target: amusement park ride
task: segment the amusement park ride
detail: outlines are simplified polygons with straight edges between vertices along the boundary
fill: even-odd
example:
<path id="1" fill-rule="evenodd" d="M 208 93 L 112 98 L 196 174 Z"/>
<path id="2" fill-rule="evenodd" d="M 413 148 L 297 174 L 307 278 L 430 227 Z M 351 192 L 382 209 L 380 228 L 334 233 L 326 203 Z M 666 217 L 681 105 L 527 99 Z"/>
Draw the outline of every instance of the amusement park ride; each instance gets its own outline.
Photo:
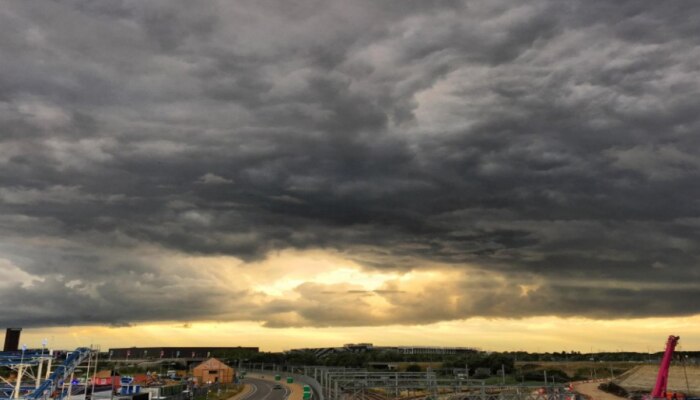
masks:
<path id="1" fill-rule="evenodd" d="M 97 357 L 98 351 L 90 348 L 79 348 L 72 352 L 68 353 L 63 363 L 55 367 L 53 371 L 51 369 L 54 358 L 52 351 L 45 351 L 45 344 L 41 351 L 27 351 L 24 345 L 21 352 L 0 352 L 0 367 L 9 368 L 15 376 L 14 382 L 0 376 L 0 399 L 18 399 L 35 400 L 52 398 L 57 399 L 62 399 L 72 393 L 74 382 L 74 374 L 77 367 L 88 361 L 88 370 L 91 361 Z"/>

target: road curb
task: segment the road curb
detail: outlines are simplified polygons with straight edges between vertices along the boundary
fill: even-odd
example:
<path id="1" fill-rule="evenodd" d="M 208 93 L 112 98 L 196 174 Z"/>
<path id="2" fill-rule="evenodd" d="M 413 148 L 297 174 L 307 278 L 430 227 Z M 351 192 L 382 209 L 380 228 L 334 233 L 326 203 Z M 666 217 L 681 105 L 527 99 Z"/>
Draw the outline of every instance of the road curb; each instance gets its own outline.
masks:
<path id="1" fill-rule="evenodd" d="M 248 384 L 244 384 L 243 390 L 235 395 L 227 399 L 228 400 L 242 400 L 246 398 L 252 391 L 252 386 Z"/>

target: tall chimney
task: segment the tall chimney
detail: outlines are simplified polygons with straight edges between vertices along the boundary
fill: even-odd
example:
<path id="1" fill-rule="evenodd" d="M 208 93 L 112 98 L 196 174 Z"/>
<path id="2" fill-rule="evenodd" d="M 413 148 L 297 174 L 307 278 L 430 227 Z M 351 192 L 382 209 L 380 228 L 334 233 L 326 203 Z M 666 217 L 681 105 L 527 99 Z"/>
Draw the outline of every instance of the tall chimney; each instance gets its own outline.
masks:
<path id="1" fill-rule="evenodd" d="M 5 337 L 4 346 L 4 351 L 18 351 L 19 347 L 20 335 L 22 328 L 7 328 Z"/>

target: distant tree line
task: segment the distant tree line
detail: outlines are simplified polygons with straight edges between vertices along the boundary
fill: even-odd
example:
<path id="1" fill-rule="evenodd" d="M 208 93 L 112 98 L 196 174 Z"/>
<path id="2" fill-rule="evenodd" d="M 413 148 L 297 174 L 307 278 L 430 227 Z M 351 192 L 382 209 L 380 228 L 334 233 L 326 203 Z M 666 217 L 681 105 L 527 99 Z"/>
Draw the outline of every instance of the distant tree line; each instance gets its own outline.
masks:
<path id="1" fill-rule="evenodd" d="M 554 361 L 558 362 L 575 361 L 596 361 L 611 362 L 615 361 L 624 362 L 644 362 L 660 360 L 664 352 L 647 353 L 631 352 L 606 352 L 584 353 L 576 351 L 570 351 L 537 353 L 521 352 L 509 352 L 503 353 L 513 356 L 516 361 Z M 675 356 L 677 360 L 688 355 L 688 358 L 699 358 L 700 352 L 677 352 Z"/>
<path id="2" fill-rule="evenodd" d="M 511 355 L 506 353 L 492 353 L 478 352 L 463 354 L 402 354 L 396 351 L 388 350 L 371 350 L 360 353 L 344 352 L 329 354 L 319 358 L 313 351 L 297 351 L 282 353 L 263 352 L 252 354 L 234 356 L 233 354 L 225 355 L 227 359 L 237 359 L 242 357 L 245 363 L 261 363 L 283 365 L 310 365 L 341 366 L 355 368 L 368 367 L 370 363 L 406 363 L 437 362 L 442 363 L 442 369 L 464 369 L 467 365 L 472 375 L 478 368 L 486 368 L 495 373 L 503 367 L 507 373 L 511 373 L 514 369 L 515 358 Z M 410 368 L 416 369 L 417 365 Z"/>
<path id="3" fill-rule="evenodd" d="M 258 363 L 295 366 L 308 365 L 342 366 L 356 368 L 368 367 L 372 363 L 412 363 L 411 368 L 415 370 L 421 366 L 413 363 L 440 362 L 444 371 L 468 368 L 470 376 L 474 376 L 477 369 L 490 371 L 491 374 L 499 374 L 502 368 L 506 374 L 532 374 L 533 372 L 517 372 L 515 366 L 515 362 L 564 362 L 585 361 L 608 362 L 658 362 L 663 353 L 611 352 L 585 353 L 574 351 L 535 353 L 521 351 L 511 352 L 477 352 L 457 354 L 404 354 L 388 349 L 374 349 L 359 353 L 347 352 L 332 353 L 319 357 L 312 351 L 270 352 L 253 352 L 242 350 L 228 350 L 211 354 L 235 367 L 239 362 L 247 364 Z M 679 352 L 674 359 L 692 362 L 700 358 L 700 352 Z M 556 379 L 568 379 L 553 369 L 550 375 Z M 535 377 L 527 375 L 526 380 Z M 543 374 L 539 370 L 536 374 Z"/>
<path id="4" fill-rule="evenodd" d="M 370 350 L 361 353 L 342 352 L 330 354 L 318 358 L 313 351 L 296 351 L 284 353 L 265 352 L 246 354 L 226 354 L 223 358 L 234 359 L 244 358 L 247 362 L 260 363 L 269 363 L 295 365 L 322 365 L 333 366 L 362 367 L 371 362 L 442 362 L 445 367 L 462 368 L 466 365 L 478 367 L 501 368 L 501 363 L 508 369 L 515 362 L 549 361 L 556 362 L 580 361 L 625 362 L 658 362 L 664 353 L 612 352 L 584 353 L 576 351 L 533 353 L 521 351 L 513 352 L 478 352 L 463 354 L 402 354 L 396 351 L 388 350 Z M 675 359 L 700 359 L 700 352 L 684 352 L 676 354 Z"/>

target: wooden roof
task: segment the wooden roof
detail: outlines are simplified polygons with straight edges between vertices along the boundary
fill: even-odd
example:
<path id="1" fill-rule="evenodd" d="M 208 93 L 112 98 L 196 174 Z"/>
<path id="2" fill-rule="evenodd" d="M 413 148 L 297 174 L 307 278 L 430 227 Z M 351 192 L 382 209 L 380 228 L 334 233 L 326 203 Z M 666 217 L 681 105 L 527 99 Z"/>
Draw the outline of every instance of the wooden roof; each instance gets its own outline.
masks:
<path id="1" fill-rule="evenodd" d="M 230 366 L 215 358 L 211 358 L 194 367 L 194 371 L 203 370 L 234 370 Z"/>

